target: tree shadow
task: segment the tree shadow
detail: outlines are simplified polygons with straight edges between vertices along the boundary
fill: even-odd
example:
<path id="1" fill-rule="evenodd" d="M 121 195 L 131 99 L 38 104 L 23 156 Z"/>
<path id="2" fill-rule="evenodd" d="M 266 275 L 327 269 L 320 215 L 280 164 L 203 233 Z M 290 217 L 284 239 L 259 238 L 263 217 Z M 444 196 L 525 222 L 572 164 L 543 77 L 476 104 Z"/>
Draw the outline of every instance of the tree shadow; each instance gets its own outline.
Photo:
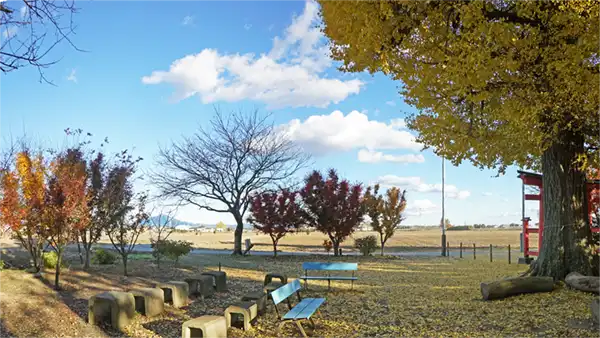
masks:
<path id="1" fill-rule="evenodd" d="M 5 321 L 3 318 L 0 318 L 0 337 L 5 337 L 9 338 L 16 337 L 6 326 Z"/>

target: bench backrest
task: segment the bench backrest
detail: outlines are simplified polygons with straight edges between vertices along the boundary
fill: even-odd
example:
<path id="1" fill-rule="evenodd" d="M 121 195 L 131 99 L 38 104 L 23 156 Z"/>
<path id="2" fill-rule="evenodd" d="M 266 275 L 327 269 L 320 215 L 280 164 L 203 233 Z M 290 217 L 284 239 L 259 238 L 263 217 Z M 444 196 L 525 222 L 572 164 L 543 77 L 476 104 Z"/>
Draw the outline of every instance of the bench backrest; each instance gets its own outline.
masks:
<path id="1" fill-rule="evenodd" d="M 302 270 L 312 270 L 335 271 L 349 271 L 358 270 L 358 263 L 330 263 L 310 262 L 306 262 L 302 264 Z"/>
<path id="2" fill-rule="evenodd" d="M 275 305 L 280 303 L 301 289 L 300 281 L 297 279 L 280 287 L 271 293 L 271 296 Z"/>

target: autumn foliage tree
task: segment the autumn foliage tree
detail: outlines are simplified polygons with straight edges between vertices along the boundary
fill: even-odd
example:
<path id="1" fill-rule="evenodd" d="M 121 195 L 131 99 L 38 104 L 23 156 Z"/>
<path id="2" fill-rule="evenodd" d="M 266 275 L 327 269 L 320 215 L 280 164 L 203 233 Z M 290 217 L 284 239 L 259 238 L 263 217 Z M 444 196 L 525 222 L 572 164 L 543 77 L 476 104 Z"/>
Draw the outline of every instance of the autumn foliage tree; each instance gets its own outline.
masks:
<path id="1" fill-rule="evenodd" d="M 365 194 L 364 202 L 367 209 L 367 213 L 371 220 L 371 228 L 379 234 L 381 247 L 381 254 L 383 257 L 385 242 L 394 235 L 396 229 L 404 219 L 403 214 L 407 204 L 406 197 L 406 190 L 402 191 L 395 187 L 389 188 L 384 196 L 379 194 L 379 190 L 380 186 L 377 184 L 371 189 L 370 186 Z"/>
<path id="2" fill-rule="evenodd" d="M 83 152 L 78 148 L 71 148 L 57 155 L 51 164 L 48 185 L 43 213 L 43 227 L 50 244 L 57 255 L 57 260 L 55 278 L 55 287 L 59 289 L 59 280 L 63 254 L 67 244 L 74 241 L 79 231 L 85 227 L 89 221 L 86 164 Z"/>
<path id="3" fill-rule="evenodd" d="M 419 133 L 417 140 L 457 165 L 466 160 L 481 168 L 497 168 L 501 174 L 511 164 L 543 171 L 544 229 L 542 250 L 531 274 L 561 279 L 573 271 L 588 275 L 598 275 L 598 257 L 593 246 L 585 202 L 586 167 L 598 167 L 600 144 L 600 121 L 597 116 L 600 97 L 597 85 L 600 80 L 598 49 L 600 42 L 600 3 L 596 1 L 509 1 L 505 0 L 455 1 L 320 1 L 325 34 L 330 38 L 332 57 L 343 63 L 341 70 L 352 72 L 382 72 L 401 82 L 401 95 L 419 112 L 408 119 L 408 126 Z"/>
<path id="4" fill-rule="evenodd" d="M 0 174 L 0 187 L 2 195 L 0 201 L 0 223 L 9 227 L 13 237 L 29 252 L 33 267 L 37 273 L 41 268 L 41 254 L 47 238 L 43 226 L 43 214 L 45 201 L 47 164 L 41 151 L 34 151 L 24 145 L 16 154 L 14 163 L 5 162 Z"/>
<path id="5" fill-rule="evenodd" d="M 300 192 L 302 199 L 305 221 L 317 230 L 327 235 L 333 244 L 334 255 L 339 255 L 339 247 L 342 242 L 355 231 L 355 229 L 362 220 L 365 213 L 366 209 L 362 201 L 362 186 L 359 184 L 351 184 L 346 180 L 340 179 L 337 173 L 334 169 L 330 169 L 326 178 L 318 171 L 314 171 L 305 178 L 304 186 Z"/>
<path id="6" fill-rule="evenodd" d="M 288 233 L 294 232 L 299 228 L 303 221 L 302 216 L 302 211 L 298 203 L 297 197 L 297 193 L 284 189 L 279 192 L 265 192 L 257 194 L 251 199 L 250 209 L 251 215 L 247 220 L 259 231 L 269 235 L 273 243 L 274 257 L 277 257 L 277 245 L 280 239 Z"/>

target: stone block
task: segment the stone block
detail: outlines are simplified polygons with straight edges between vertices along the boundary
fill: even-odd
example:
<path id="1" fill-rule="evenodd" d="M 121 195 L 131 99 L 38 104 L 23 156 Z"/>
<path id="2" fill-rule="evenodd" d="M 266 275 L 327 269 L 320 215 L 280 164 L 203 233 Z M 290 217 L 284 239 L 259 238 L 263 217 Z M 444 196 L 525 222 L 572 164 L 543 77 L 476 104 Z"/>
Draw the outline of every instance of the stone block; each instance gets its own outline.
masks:
<path id="1" fill-rule="evenodd" d="M 251 328 L 251 321 L 257 317 L 257 310 L 258 308 L 256 303 L 251 301 L 246 302 L 241 302 L 230 305 L 224 312 L 227 324 L 227 328 L 231 327 L 232 321 L 232 316 L 241 316 L 243 323 L 243 329 L 246 331 Z"/>
<path id="2" fill-rule="evenodd" d="M 187 282 L 179 281 L 171 281 L 167 282 L 161 283 L 156 284 L 156 287 L 162 289 L 164 293 L 164 303 L 171 303 L 173 307 L 178 308 L 186 305 L 188 301 L 189 290 L 189 286 Z"/>
<path id="3" fill-rule="evenodd" d="M 288 279 L 287 275 L 278 273 L 269 273 L 265 275 L 265 277 L 263 285 L 265 286 L 272 283 L 273 281 L 273 279 L 278 279 L 280 284 L 283 285 L 287 284 L 288 280 Z"/>
<path id="4" fill-rule="evenodd" d="M 224 316 L 214 316 L 206 315 L 184 322 L 182 326 L 182 338 L 227 338 L 227 323 Z"/>
<path id="5" fill-rule="evenodd" d="M 130 290 L 130 293 L 132 293 L 135 299 L 135 305 L 136 311 L 148 317 L 152 317 L 158 315 L 162 313 L 164 309 L 164 290 L 160 288 L 142 288 L 138 289 Z"/>
<path id="6" fill-rule="evenodd" d="M 222 271 L 210 271 L 206 272 L 203 272 L 202 275 L 206 275 L 211 276 L 214 280 L 214 285 L 217 292 L 226 292 L 227 290 L 226 273 Z"/>
<path id="7" fill-rule="evenodd" d="M 246 294 L 242 296 L 241 301 L 250 301 L 255 302 L 257 306 L 257 310 L 258 314 L 262 315 L 266 312 L 267 304 L 267 294 L 263 291 L 259 291 L 257 292 L 253 292 Z"/>
<path id="8" fill-rule="evenodd" d="M 104 292 L 91 297 L 88 301 L 88 322 L 93 325 L 103 321 L 109 321 L 112 327 L 122 332 L 123 330 L 135 316 L 135 300 L 133 294 L 126 292 L 110 291 L 108 292 Z"/>
<path id="9" fill-rule="evenodd" d="M 199 295 L 203 297 L 211 297 L 215 293 L 215 289 L 213 286 L 213 276 L 201 275 L 194 277 L 186 278 L 185 280 L 189 285 L 190 292 L 194 295 Z"/>

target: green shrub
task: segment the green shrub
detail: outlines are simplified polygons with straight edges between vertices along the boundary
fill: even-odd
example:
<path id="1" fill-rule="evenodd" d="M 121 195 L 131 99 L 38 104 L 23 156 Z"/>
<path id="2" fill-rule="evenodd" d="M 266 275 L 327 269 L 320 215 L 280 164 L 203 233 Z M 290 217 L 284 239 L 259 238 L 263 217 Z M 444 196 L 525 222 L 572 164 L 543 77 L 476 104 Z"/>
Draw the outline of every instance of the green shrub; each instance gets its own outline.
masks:
<path id="1" fill-rule="evenodd" d="M 46 252 L 42 253 L 42 258 L 44 267 L 50 269 L 55 269 L 58 261 L 58 256 L 56 252 L 54 251 L 48 251 L 50 252 Z M 64 261 L 63 261 L 61 266 L 64 266 Z"/>
<path id="2" fill-rule="evenodd" d="M 365 256 L 367 256 L 374 252 L 374 251 L 378 249 L 378 240 L 376 236 L 372 235 L 361 238 L 355 239 L 354 244 L 355 248 L 359 249 L 360 252 Z"/>
<path id="3" fill-rule="evenodd" d="M 457 231 L 472 230 L 472 226 L 466 226 L 462 225 L 464 226 L 453 226 L 446 229 L 448 231 Z"/>
<path id="4" fill-rule="evenodd" d="M 187 241 L 163 240 L 159 240 L 161 241 L 156 241 L 151 244 L 153 250 L 152 254 L 154 258 L 167 257 L 178 262 L 179 258 L 182 256 L 189 254 L 192 248 L 192 243 Z"/>
<path id="5" fill-rule="evenodd" d="M 114 264 L 118 258 L 117 255 L 110 251 L 101 248 L 96 250 L 92 260 L 95 264 L 106 265 Z"/>

